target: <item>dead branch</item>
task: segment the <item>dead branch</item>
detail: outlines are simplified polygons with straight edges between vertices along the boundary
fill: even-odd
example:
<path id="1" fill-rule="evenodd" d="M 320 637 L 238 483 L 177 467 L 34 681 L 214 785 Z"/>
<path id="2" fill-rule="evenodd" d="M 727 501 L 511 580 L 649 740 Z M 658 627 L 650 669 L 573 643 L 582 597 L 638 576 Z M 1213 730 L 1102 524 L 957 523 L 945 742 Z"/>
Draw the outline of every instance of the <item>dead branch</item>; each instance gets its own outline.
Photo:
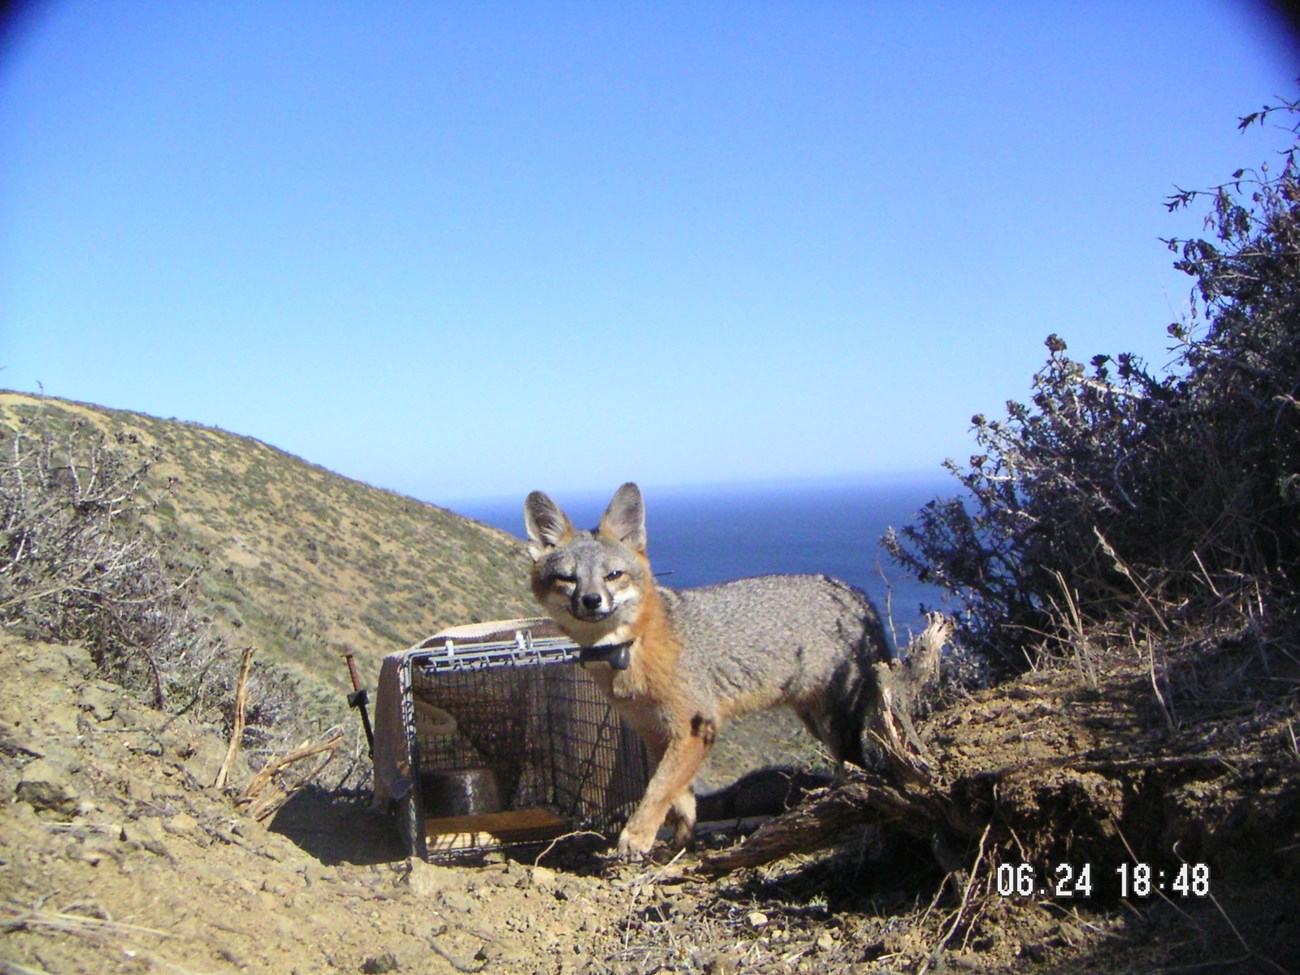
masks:
<path id="1" fill-rule="evenodd" d="M 899 775 L 913 781 L 926 781 L 935 762 L 916 733 L 912 719 L 925 695 L 938 679 L 942 648 L 951 640 L 954 627 L 951 620 L 940 613 L 927 613 L 927 626 L 920 636 L 911 643 L 902 658 L 873 665 L 880 696 L 879 706 L 868 729 L 870 734 L 882 745 L 886 766 Z"/>
<path id="2" fill-rule="evenodd" d="M 238 680 L 235 699 L 233 725 L 229 747 L 213 786 L 219 790 L 225 788 L 229 773 L 240 747 L 246 719 L 247 697 L 247 686 L 254 649 L 251 645 L 244 648 Z"/>
<path id="3" fill-rule="evenodd" d="M 336 729 L 329 732 L 329 737 L 314 743 L 306 743 L 264 766 L 236 801 L 237 807 L 260 821 L 267 819 L 305 785 L 319 775 L 334 757 L 335 751 L 345 738 L 342 730 Z M 288 774 L 291 766 L 306 759 L 324 753 L 323 758 L 306 773 L 291 779 Z"/>
<path id="4" fill-rule="evenodd" d="M 973 827 L 944 791 L 930 788 L 898 787 L 885 776 L 852 770 L 847 781 L 762 826 L 742 843 L 731 848 L 704 855 L 701 859 L 702 867 L 711 872 L 724 872 L 761 865 L 793 854 L 810 852 L 830 846 L 846 828 L 868 824 L 888 824 L 918 838 L 931 839 L 937 834 L 969 836 Z"/>

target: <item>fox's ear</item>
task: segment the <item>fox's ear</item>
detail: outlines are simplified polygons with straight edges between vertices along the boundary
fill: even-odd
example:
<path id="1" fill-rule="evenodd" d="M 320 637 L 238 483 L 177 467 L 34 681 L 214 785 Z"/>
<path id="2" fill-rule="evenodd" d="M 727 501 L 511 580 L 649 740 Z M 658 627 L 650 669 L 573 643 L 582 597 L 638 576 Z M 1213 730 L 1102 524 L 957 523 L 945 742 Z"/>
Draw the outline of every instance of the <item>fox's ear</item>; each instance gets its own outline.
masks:
<path id="1" fill-rule="evenodd" d="M 571 521 L 549 496 L 539 491 L 533 491 L 527 498 L 524 505 L 524 521 L 530 541 L 528 548 L 530 556 L 535 560 L 540 559 L 547 549 L 553 548 L 574 534 L 574 530 Z"/>
<path id="2" fill-rule="evenodd" d="M 617 490 L 604 515 L 598 529 L 600 533 L 644 554 L 646 550 L 646 531 L 643 499 L 638 486 L 634 483 L 628 481 Z"/>

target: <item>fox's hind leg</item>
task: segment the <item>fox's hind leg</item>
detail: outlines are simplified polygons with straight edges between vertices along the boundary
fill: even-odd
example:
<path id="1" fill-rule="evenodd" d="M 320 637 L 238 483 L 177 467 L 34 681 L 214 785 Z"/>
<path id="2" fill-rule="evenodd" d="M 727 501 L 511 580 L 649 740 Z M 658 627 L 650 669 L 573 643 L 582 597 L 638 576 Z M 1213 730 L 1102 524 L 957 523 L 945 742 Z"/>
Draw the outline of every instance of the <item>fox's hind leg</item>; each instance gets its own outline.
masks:
<path id="1" fill-rule="evenodd" d="M 853 708 L 830 708 L 822 701 L 796 705 L 796 713 L 812 735 L 826 747 L 834 761 L 841 766 L 846 762 L 865 768 L 867 764 L 862 741 L 865 723 L 863 715 Z"/>
<path id="2" fill-rule="evenodd" d="M 831 741 L 827 744 L 840 764 L 847 762 L 861 768 L 867 768 L 867 762 L 863 747 L 864 720 L 860 714 L 844 712 L 832 716 L 830 724 L 830 733 Z"/>
<path id="3" fill-rule="evenodd" d="M 692 787 L 688 786 L 673 802 L 669 810 L 667 820 L 673 827 L 672 845 L 677 848 L 693 846 L 696 820 L 696 798 Z"/>

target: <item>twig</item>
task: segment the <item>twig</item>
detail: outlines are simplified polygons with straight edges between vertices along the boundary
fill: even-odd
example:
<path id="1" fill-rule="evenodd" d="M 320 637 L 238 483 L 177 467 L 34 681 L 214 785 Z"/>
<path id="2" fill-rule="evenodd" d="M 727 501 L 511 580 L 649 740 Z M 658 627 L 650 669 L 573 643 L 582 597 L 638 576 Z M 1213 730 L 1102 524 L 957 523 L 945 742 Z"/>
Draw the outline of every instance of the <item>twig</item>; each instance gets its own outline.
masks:
<path id="1" fill-rule="evenodd" d="M 878 558 L 875 566 L 885 586 L 885 619 L 888 624 L 893 645 L 898 648 L 898 637 L 892 612 L 893 588 Z"/>
<path id="2" fill-rule="evenodd" d="M 590 830 L 577 830 L 568 832 L 554 838 L 537 856 L 533 862 L 533 867 L 540 866 L 540 861 L 554 849 L 556 845 L 565 840 L 583 836 L 590 836 L 603 837 L 604 834 Z"/>
<path id="3" fill-rule="evenodd" d="M 173 937 L 170 933 L 151 928 L 111 920 L 61 912 L 50 912 L 38 910 L 22 911 L 13 908 L 0 906 L 0 911 L 10 916 L 3 918 L 4 927 L 13 930 L 34 927 L 43 927 L 72 934 L 86 934 L 96 931 L 116 931 L 149 934 L 163 939 Z"/>
<path id="4" fill-rule="evenodd" d="M 247 694 L 247 686 L 254 649 L 250 644 L 243 651 L 234 705 L 235 710 L 230 742 L 226 755 L 214 782 L 214 787 L 219 790 L 224 789 L 232 766 L 238 754 L 246 720 Z"/>
<path id="5" fill-rule="evenodd" d="M 943 936 L 931 956 L 937 955 L 947 944 L 951 939 L 960 925 L 971 897 L 971 893 L 978 881 L 978 871 L 985 854 L 985 844 L 992 824 L 991 820 L 985 827 L 980 839 L 976 858 L 972 866 L 969 879 L 964 888 L 961 902 L 948 930 Z"/>
<path id="6" fill-rule="evenodd" d="M 1133 570 L 1118 554 L 1098 528 L 1094 526 L 1093 531 L 1104 553 L 1112 559 L 1114 568 L 1132 583 L 1135 591 L 1139 597 L 1146 605 L 1164 632 L 1169 632 L 1170 628 L 1166 622 L 1163 615 L 1146 592 L 1146 588 Z"/>
<path id="7" fill-rule="evenodd" d="M 671 874 L 675 877 L 680 875 L 680 871 L 673 871 L 673 869 L 686 852 L 684 847 L 677 851 L 667 863 L 660 865 L 653 871 L 648 870 L 632 879 L 626 886 L 637 887 L 658 883 Z"/>
<path id="8" fill-rule="evenodd" d="M 265 818 L 287 800 L 292 793 L 320 772 L 333 757 L 333 752 L 344 740 L 345 736 L 342 730 L 335 729 L 329 738 L 319 742 L 303 745 L 267 764 L 260 770 L 237 800 L 236 804 L 259 820 Z M 282 789 L 282 796 L 273 795 L 259 798 L 260 793 L 274 780 L 278 785 L 278 776 L 289 766 L 323 752 L 331 753 L 307 775 L 302 777 L 297 787 L 290 789 Z"/>
<path id="9" fill-rule="evenodd" d="M 1155 662 L 1154 642 L 1148 634 L 1146 640 L 1148 653 L 1149 673 L 1153 691 L 1160 706 L 1170 731 L 1176 730 L 1177 726 L 1174 716 L 1169 705 L 1160 689 Z"/>
<path id="10" fill-rule="evenodd" d="M 50 973 L 44 969 L 33 968 L 13 961 L 0 960 L 0 975 L 50 975 Z"/>

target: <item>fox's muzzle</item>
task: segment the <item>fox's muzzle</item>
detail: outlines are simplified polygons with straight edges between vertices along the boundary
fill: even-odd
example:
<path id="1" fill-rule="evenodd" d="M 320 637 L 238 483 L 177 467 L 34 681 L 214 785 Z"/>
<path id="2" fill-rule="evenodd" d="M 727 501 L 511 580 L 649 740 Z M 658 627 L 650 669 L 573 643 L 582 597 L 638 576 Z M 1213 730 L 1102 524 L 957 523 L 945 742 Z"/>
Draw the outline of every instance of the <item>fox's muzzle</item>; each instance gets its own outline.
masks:
<path id="1" fill-rule="evenodd" d="M 607 598 L 605 594 L 599 591 L 576 592 L 570 599 L 570 612 L 575 618 L 589 622 L 602 620 L 609 616 L 613 610 L 612 599 Z"/>

